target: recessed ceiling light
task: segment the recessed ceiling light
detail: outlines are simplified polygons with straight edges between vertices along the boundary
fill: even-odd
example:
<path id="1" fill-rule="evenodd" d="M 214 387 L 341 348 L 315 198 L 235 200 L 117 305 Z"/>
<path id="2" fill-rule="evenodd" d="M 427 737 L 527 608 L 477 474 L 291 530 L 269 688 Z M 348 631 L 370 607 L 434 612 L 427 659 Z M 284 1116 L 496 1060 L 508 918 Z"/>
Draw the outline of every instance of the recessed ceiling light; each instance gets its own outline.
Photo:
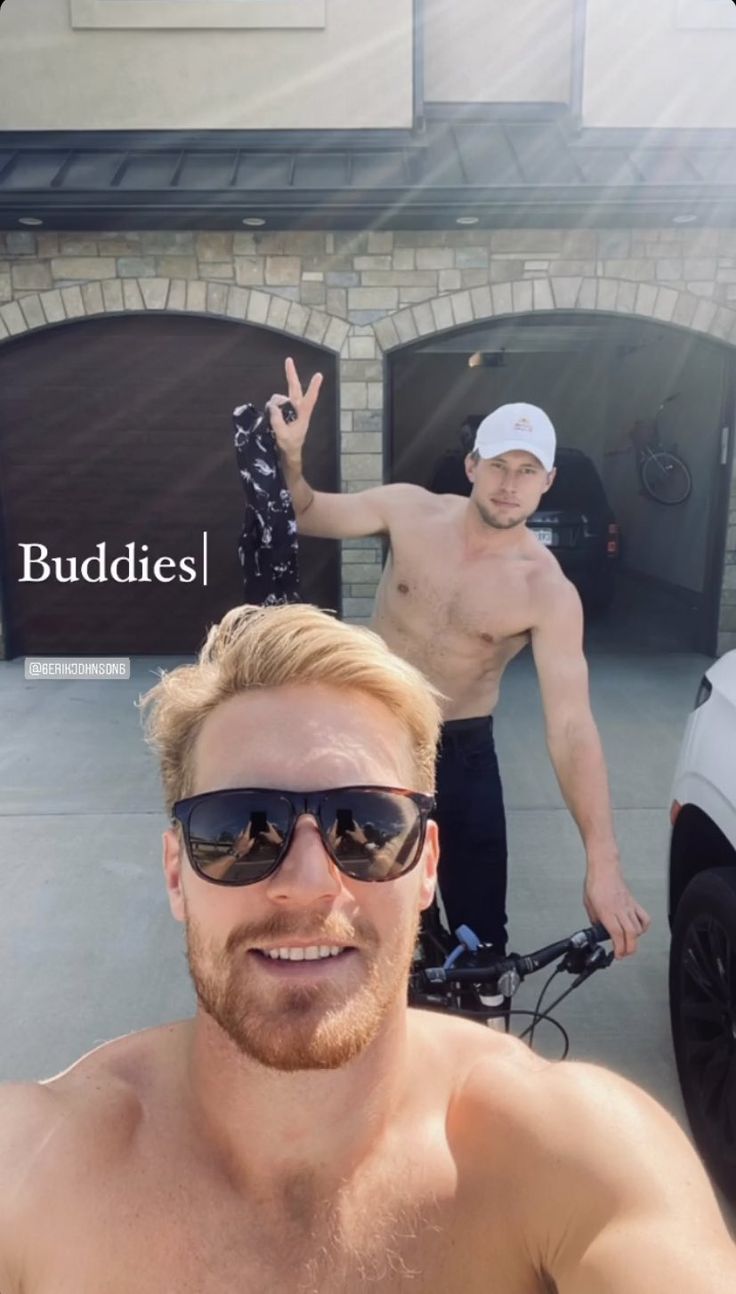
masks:
<path id="1" fill-rule="evenodd" d="M 683 214 L 672 217 L 672 223 L 680 225 L 692 223 L 697 220 L 697 215 L 693 213 L 689 214 Z"/>
<path id="2" fill-rule="evenodd" d="M 256 217 L 247 217 L 242 220 L 242 224 L 249 226 L 263 226 L 266 222 L 264 218 Z"/>
<path id="3" fill-rule="evenodd" d="M 474 225 L 479 223 L 479 217 L 475 216 L 463 216 L 456 218 L 456 223 L 460 225 Z"/>
<path id="4" fill-rule="evenodd" d="M 43 220 L 39 218 L 30 216 L 19 217 L 18 223 L 27 226 L 39 226 L 43 225 Z"/>
<path id="5" fill-rule="evenodd" d="M 505 367 L 505 358 L 506 348 L 502 347 L 500 350 L 494 351 L 476 352 L 469 357 L 468 362 L 468 367 L 473 368 L 481 367 L 484 368 L 498 368 Z"/>

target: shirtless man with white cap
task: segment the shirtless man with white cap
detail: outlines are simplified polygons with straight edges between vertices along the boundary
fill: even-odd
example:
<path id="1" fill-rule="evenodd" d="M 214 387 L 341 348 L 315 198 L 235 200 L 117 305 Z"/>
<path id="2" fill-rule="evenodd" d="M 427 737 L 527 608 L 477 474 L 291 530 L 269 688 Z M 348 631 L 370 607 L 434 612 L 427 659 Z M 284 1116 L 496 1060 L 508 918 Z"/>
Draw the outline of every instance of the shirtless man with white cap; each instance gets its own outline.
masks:
<path id="1" fill-rule="evenodd" d="M 268 406 L 301 534 L 342 539 L 385 534 L 391 549 L 376 596 L 372 626 L 393 650 L 419 668 L 444 696 L 444 722 L 438 768 L 437 819 L 441 846 L 440 888 L 450 931 L 465 922 L 486 942 L 503 947 L 506 941 L 506 829 L 501 786 L 493 741 L 492 720 L 504 668 L 530 642 L 543 700 L 548 749 L 561 789 L 580 831 L 587 860 L 583 901 L 589 918 L 602 922 L 611 933 L 617 957 L 633 953 L 651 920 L 625 884 L 613 829 L 607 774 L 599 735 L 590 709 L 587 666 L 583 651 L 583 617 L 579 596 L 553 556 L 525 525 L 554 479 L 555 431 L 543 410 L 523 403 L 496 408 L 480 425 L 465 467 L 473 488 L 469 499 L 451 495 L 437 496 L 418 486 L 399 482 L 344 495 L 314 491 L 302 474 L 302 448 L 323 378 L 316 373 L 304 393 L 292 360 L 286 360 L 288 396 L 274 395 Z M 299 414 L 287 425 L 278 409 L 288 397 Z"/>

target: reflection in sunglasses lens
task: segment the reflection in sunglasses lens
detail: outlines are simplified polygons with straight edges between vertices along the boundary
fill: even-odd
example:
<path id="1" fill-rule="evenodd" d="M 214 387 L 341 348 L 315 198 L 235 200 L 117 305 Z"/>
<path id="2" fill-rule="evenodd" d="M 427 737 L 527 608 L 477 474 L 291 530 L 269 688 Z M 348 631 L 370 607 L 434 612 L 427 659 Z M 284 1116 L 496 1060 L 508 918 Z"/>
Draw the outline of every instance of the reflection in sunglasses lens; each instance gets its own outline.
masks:
<path id="1" fill-rule="evenodd" d="M 195 806 L 190 823 L 190 842 L 193 860 L 198 869 L 209 878 L 233 884 L 241 884 L 259 879 L 269 869 L 281 848 L 288 833 L 291 811 L 287 801 L 277 796 L 255 797 L 250 794 L 214 797 Z"/>
<path id="2" fill-rule="evenodd" d="M 341 800 L 339 793 L 326 795 L 322 813 L 322 824 L 328 843 L 340 866 L 350 875 L 358 879 L 387 880 L 402 874 L 415 859 L 420 832 L 420 818 L 416 805 L 407 797 L 384 792 L 355 790 L 350 793 L 350 804 Z"/>

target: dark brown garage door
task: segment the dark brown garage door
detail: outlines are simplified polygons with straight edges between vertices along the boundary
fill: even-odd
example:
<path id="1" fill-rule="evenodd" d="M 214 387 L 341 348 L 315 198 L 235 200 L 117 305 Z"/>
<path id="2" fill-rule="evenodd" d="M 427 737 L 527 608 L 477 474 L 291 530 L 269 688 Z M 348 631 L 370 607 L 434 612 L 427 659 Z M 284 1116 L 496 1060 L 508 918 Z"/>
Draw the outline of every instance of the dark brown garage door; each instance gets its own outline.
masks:
<path id="1" fill-rule="evenodd" d="M 0 347 L 0 487 L 4 616 L 8 654 L 96 653 L 189 654 L 199 647 L 209 624 L 245 599 L 236 546 L 245 506 L 233 450 L 232 408 L 249 400 L 259 405 L 284 387 L 283 358 L 291 353 L 303 378 L 320 369 L 326 378 L 307 441 L 306 471 L 318 489 L 337 489 L 335 358 L 317 348 L 252 326 L 199 317 L 133 316 L 71 323 Z M 107 582 L 23 582 L 24 545 L 44 544 L 50 557 L 83 559 L 97 553 L 100 542 L 106 544 Z M 333 541 L 301 541 L 304 598 L 335 609 L 339 606 L 339 556 Z M 162 567 L 164 575 L 187 573 L 179 564 L 187 556 L 198 577 L 191 582 L 144 582 L 140 577 L 163 555 L 177 564 Z M 110 562 L 128 553 L 131 542 L 136 583 L 111 580 Z M 203 584 L 203 532 L 207 532 L 208 584 Z M 26 573 L 43 574 L 43 566 L 26 566 Z M 87 569 L 93 575 L 104 573 L 97 562 Z M 126 575 L 128 566 L 118 563 L 117 575 Z M 64 561 L 61 574 L 72 574 Z"/>

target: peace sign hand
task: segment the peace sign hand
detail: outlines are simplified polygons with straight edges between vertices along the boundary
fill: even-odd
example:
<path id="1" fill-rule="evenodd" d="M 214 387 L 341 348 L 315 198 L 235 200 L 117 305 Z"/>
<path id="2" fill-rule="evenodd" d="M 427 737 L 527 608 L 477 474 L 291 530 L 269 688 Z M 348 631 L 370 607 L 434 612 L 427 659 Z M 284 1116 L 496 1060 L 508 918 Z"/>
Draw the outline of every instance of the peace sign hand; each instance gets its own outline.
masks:
<path id="1" fill-rule="evenodd" d="M 295 463 L 301 461 L 302 448 L 324 376 L 320 372 L 313 375 L 306 391 L 302 392 L 302 387 L 292 358 L 287 358 L 285 364 L 288 396 L 276 394 L 271 397 L 266 406 L 279 450 L 285 459 Z M 281 406 L 289 400 L 296 412 L 296 419 L 287 423 L 282 415 Z"/>

